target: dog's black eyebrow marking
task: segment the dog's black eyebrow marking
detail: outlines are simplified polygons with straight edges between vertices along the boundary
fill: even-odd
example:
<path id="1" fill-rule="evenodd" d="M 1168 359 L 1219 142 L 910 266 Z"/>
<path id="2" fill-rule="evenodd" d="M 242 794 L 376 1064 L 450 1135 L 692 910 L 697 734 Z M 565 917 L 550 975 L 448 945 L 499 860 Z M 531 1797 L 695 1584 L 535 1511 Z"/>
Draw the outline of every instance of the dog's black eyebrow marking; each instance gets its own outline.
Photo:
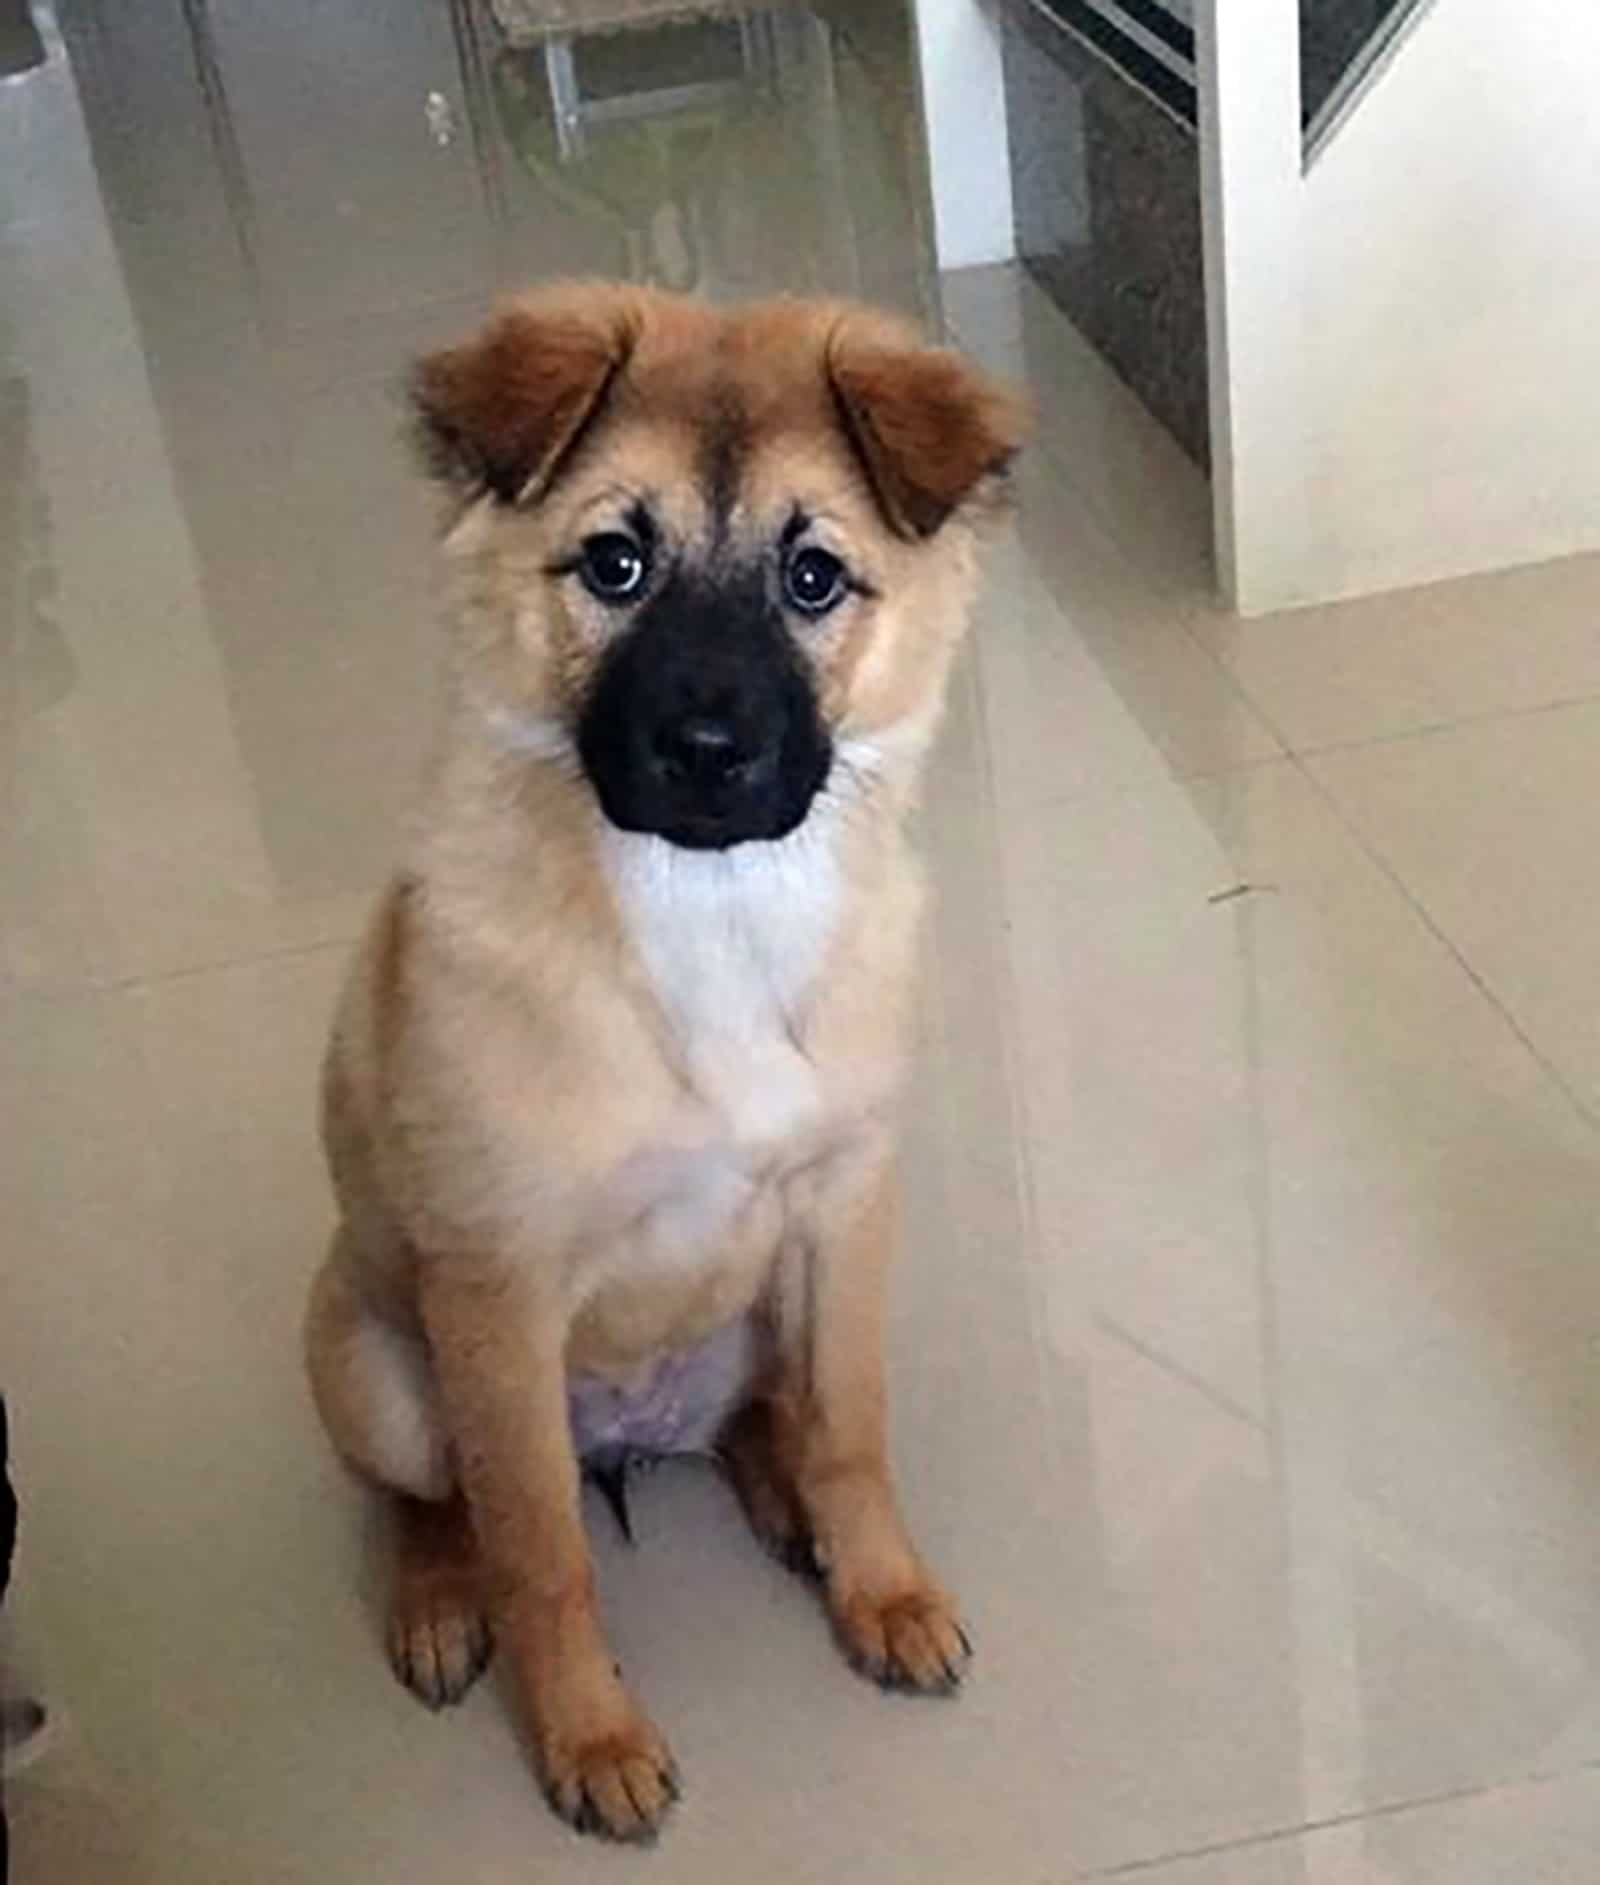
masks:
<path id="1" fill-rule="evenodd" d="M 641 547 L 648 551 L 656 547 L 656 527 L 652 515 L 641 499 L 635 499 L 628 509 L 624 520 L 628 528 L 638 540 Z"/>
<path id="2" fill-rule="evenodd" d="M 811 526 L 812 520 L 802 508 L 797 505 L 793 510 L 781 533 L 780 546 L 787 551 Z"/>

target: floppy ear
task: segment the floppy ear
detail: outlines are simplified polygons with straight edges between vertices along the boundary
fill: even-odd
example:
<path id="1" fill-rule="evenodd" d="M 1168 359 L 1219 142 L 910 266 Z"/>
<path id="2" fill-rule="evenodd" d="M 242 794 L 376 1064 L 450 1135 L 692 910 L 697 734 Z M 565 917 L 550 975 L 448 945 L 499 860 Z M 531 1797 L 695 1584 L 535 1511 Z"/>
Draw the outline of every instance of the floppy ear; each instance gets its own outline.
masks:
<path id="1" fill-rule="evenodd" d="M 411 394 L 424 461 L 433 476 L 470 494 L 486 490 L 505 505 L 529 500 L 546 490 L 601 404 L 611 383 L 632 350 L 637 316 L 628 296 L 613 289 L 566 287 L 511 304 L 496 315 L 474 340 L 421 359 L 412 373 Z"/>
<path id="2" fill-rule="evenodd" d="M 845 432 L 864 465 L 882 512 L 896 533 L 909 538 L 929 537 L 963 504 L 991 490 L 1009 467 L 1025 432 L 1025 415 L 1018 400 L 953 351 L 921 345 L 889 325 L 847 315 L 831 333 L 827 356 L 829 377 Z"/>

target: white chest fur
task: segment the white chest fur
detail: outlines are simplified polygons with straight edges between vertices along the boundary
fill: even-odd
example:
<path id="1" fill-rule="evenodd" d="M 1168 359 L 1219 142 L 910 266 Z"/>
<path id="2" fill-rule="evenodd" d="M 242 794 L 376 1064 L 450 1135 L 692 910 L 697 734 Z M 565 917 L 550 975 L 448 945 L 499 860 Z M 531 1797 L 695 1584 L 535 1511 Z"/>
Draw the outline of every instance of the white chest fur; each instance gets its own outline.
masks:
<path id="1" fill-rule="evenodd" d="M 842 889 L 834 823 L 820 804 L 801 828 L 780 842 L 743 844 L 725 852 L 693 852 L 650 836 L 608 833 L 607 864 L 626 928 L 658 1000 L 689 1084 L 721 1124 L 725 1150 L 766 1153 L 812 1126 L 821 1100 L 816 1072 L 803 1050 L 801 1029 L 838 922 Z"/>

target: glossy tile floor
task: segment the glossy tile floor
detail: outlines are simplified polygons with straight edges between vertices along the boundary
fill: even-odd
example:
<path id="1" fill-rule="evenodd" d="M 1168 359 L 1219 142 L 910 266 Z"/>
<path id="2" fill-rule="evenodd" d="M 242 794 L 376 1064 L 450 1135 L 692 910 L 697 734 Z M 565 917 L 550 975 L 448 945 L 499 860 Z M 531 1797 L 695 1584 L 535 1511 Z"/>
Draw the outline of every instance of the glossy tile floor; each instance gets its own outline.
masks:
<path id="1" fill-rule="evenodd" d="M 347 944 L 387 859 L 425 734 L 431 650 L 425 511 L 398 449 L 390 385 L 408 350 L 465 322 L 492 282 L 567 266 L 621 266 L 728 287 L 832 282 L 917 306 L 930 296 L 916 151 L 878 107 L 908 97 L 904 18 L 882 5 L 825 5 L 778 43 L 781 105 L 705 104 L 702 170 L 656 172 L 680 120 L 649 120 L 598 210 L 588 151 L 538 177 L 507 150 L 550 153 L 549 101 L 510 86 L 485 17 L 406 4 L 160 6 L 79 11 L 73 60 L 0 88 L 1 1248 L 0 1356 L 27 1510 L 14 1630 L 63 1717 L 53 1751 L 13 1788 L 17 1879 L 35 1885 L 289 1885 L 643 1877 L 708 1885 L 862 1879 L 1026 1885 L 1126 1874 L 1165 1885 L 1581 1885 L 1600 1850 L 1600 1011 L 1592 806 L 1600 796 L 1600 565 L 1582 562 L 1245 626 L 1207 602 L 1205 492 L 1030 287 L 1003 270 L 947 280 L 944 313 L 963 342 L 1034 384 L 1042 422 L 935 772 L 925 826 L 938 883 L 894 1351 L 904 1490 L 930 1551 L 966 1597 L 981 1659 L 959 1706 L 898 1705 L 859 1685 L 835 1659 L 805 1595 L 757 1556 L 709 1472 L 674 1469 L 642 1488 L 636 1553 L 595 1527 L 618 1646 L 681 1753 L 692 1792 L 651 1858 L 576 1843 L 538 1803 L 492 1684 L 449 1720 L 429 1719 L 390 1682 L 376 1651 L 373 1520 L 326 1454 L 300 1386 L 295 1325 L 330 1214 L 312 1134 L 313 1071 Z M 834 141 L 851 210 L 784 149 Z"/>

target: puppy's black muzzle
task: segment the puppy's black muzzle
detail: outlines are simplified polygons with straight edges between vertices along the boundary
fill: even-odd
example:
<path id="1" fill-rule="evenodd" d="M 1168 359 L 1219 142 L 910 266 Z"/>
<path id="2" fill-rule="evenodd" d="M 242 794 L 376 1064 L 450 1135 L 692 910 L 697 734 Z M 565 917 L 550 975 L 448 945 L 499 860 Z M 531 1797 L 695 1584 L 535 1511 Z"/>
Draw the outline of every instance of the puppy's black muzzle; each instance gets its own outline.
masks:
<path id="1" fill-rule="evenodd" d="M 673 579 L 605 658 L 580 721 L 580 759 L 609 820 L 623 830 L 650 833 L 691 849 L 723 849 L 746 841 L 780 839 L 802 823 L 828 774 L 832 754 L 810 676 L 779 614 L 750 580 L 714 586 Z"/>

